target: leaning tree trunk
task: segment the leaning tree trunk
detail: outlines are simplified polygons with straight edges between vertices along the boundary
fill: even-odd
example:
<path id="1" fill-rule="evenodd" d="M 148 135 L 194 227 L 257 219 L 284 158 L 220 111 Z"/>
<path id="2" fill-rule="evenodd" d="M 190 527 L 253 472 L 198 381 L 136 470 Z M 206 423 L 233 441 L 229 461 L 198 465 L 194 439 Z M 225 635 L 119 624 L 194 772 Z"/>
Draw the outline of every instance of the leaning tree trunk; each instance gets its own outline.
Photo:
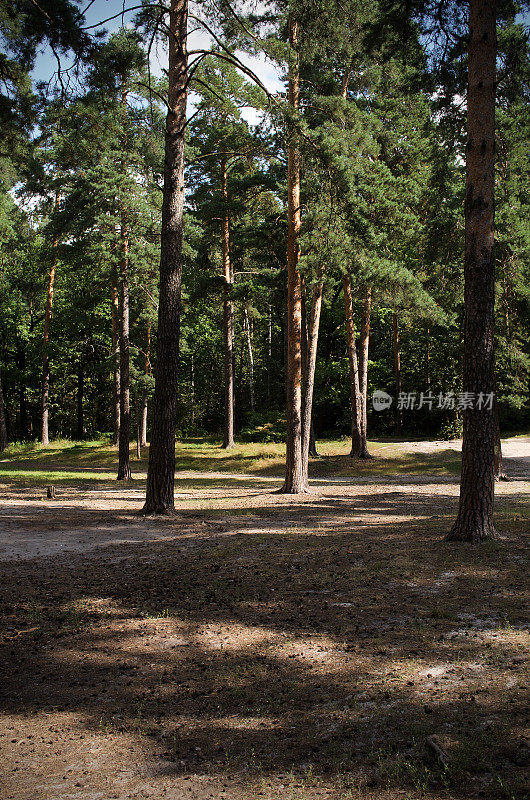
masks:
<path id="1" fill-rule="evenodd" d="M 113 370 L 113 438 L 112 442 L 114 446 L 118 445 L 120 429 L 120 357 L 119 338 L 120 334 L 119 309 L 119 301 L 118 282 L 116 265 L 113 264 L 111 272 L 111 307 L 112 329 L 112 348 Z"/>
<path id="2" fill-rule="evenodd" d="M 352 440 L 350 457 L 360 457 L 362 450 L 362 402 L 360 386 L 357 352 L 355 341 L 355 332 L 353 314 L 353 306 L 351 288 L 351 280 L 349 274 L 344 274 L 342 278 L 345 309 L 346 335 L 349 362 L 351 405 L 351 436 Z"/>
<path id="3" fill-rule="evenodd" d="M 169 50 L 168 95 L 168 111 L 166 119 L 164 177 L 162 213 L 159 305 L 157 343 L 157 368 L 153 406 L 153 416 L 148 469 L 146 499 L 143 511 L 149 514 L 174 513 L 175 434 L 176 428 L 181 294 L 184 191 L 184 144 L 187 98 L 187 30 L 188 0 L 171 0 L 168 44 Z"/>
<path id="4" fill-rule="evenodd" d="M 121 241 L 120 276 L 120 412 L 119 457 L 117 480 L 127 480 L 131 478 L 130 457 L 130 354 L 129 331 L 129 284 L 128 277 L 129 255 L 129 237 L 125 210 L 121 211 L 121 227 L 120 231 Z"/>
<path id="5" fill-rule="evenodd" d="M 368 365 L 369 345 L 371 306 L 371 288 L 366 286 L 362 303 L 360 337 L 359 358 L 360 390 L 361 394 L 361 414 L 362 418 L 361 437 L 361 458 L 371 458 L 367 444 L 367 417 Z"/>
<path id="6" fill-rule="evenodd" d="M 298 137 L 294 124 L 290 124 L 288 158 L 288 232 L 287 255 L 287 368 L 286 392 L 287 396 L 286 468 L 285 479 L 281 492 L 295 494 L 307 491 L 307 480 L 303 470 L 301 409 L 302 393 L 301 331 L 301 277 L 299 269 L 299 237 L 301 222 L 300 195 L 300 158 Z M 289 104 L 294 113 L 298 112 L 300 91 L 298 43 L 298 23 L 291 19 L 289 23 L 290 60 L 289 67 Z"/>
<path id="7" fill-rule="evenodd" d="M 228 204 L 227 171 L 227 160 L 224 156 L 221 163 L 221 186 L 224 205 L 224 210 L 222 224 L 222 253 L 224 284 L 223 311 L 224 365 L 225 412 L 223 448 L 228 450 L 234 446 L 234 320 L 233 305 L 231 297 L 233 278 L 230 255 L 230 230 Z"/>
<path id="8" fill-rule="evenodd" d="M 5 411 L 3 395 L 3 391 L 1 373 L 0 371 L 0 453 L 7 447 L 8 440 L 7 439 L 7 430 L 5 416 Z"/>
<path id="9" fill-rule="evenodd" d="M 496 68 L 496 0 L 470 0 L 470 22 L 467 111 L 468 117 L 468 131 L 466 151 L 465 245 L 464 352 L 463 390 L 472 394 L 475 401 L 472 408 L 466 408 L 463 413 L 463 442 L 459 508 L 456 520 L 447 538 L 452 541 L 479 541 L 495 536 L 493 517 L 494 501 L 494 457 L 495 431 L 493 403 L 476 402 L 479 396 L 494 395 L 494 307 L 495 285 L 494 239 L 495 92 Z"/>
<path id="10" fill-rule="evenodd" d="M 311 308 L 307 333 L 307 363 L 305 373 L 305 382 L 303 394 L 302 417 L 302 458 L 304 474 L 304 483 L 308 486 L 308 464 L 311 447 L 312 419 L 312 409 L 319 327 L 323 290 L 323 272 L 322 270 L 313 288 Z M 313 441 L 313 446 L 316 452 L 316 448 Z"/>
<path id="11" fill-rule="evenodd" d="M 309 344 L 305 296 L 305 284 L 302 279 L 302 452 L 304 452 L 304 432 L 306 423 L 306 413 L 308 413 L 308 407 L 306 401 L 306 391 L 308 384 Z M 316 441 L 314 431 L 312 407 L 312 401 L 309 415 L 310 419 L 309 426 L 309 457 L 318 458 L 319 456 L 316 445 Z M 314 383 L 314 374 L 313 376 L 313 385 Z"/>
<path id="12" fill-rule="evenodd" d="M 147 443 L 147 427 L 148 405 L 148 391 L 146 386 L 142 393 L 142 402 L 140 424 L 140 447 L 146 447 Z M 144 367 L 146 376 L 151 375 L 150 354 L 151 332 L 151 323 L 150 320 L 147 324 L 146 337 L 146 342 L 145 363 Z"/>
<path id="13" fill-rule="evenodd" d="M 397 312 L 393 311 L 393 343 L 394 365 L 396 388 L 396 424 L 398 431 L 401 431 L 402 425 L 402 413 L 399 407 L 399 403 L 398 401 L 402 391 L 401 370 L 401 352 L 400 347 L 399 324 Z"/>
<path id="14" fill-rule="evenodd" d="M 55 276 L 56 270 L 58 242 L 58 236 L 56 235 L 53 240 L 51 265 L 48 280 L 48 284 L 45 311 L 43 338 L 43 362 L 41 392 L 41 444 L 45 445 L 49 443 L 49 433 L 48 429 L 49 415 L 49 398 L 50 364 L 48 347 L 53 300 Z M 56 192 L 55 198 L 54 211 L 58 210 L 60 198 L 59 192 Z"/>

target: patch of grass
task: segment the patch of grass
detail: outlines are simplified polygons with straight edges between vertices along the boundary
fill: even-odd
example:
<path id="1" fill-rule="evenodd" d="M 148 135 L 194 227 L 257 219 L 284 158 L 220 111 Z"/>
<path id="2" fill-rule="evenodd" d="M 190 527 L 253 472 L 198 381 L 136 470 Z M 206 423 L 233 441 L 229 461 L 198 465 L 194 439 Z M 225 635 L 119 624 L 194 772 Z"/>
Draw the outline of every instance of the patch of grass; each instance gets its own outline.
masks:
<path id="1" fill-rule="evenodd" d="M 0 461 L 0 482 L 16 485 L 74 484 L 81 482 L 115 482 L 115 469 L 117 465 L 117 450 L 105 440 L 82 442 L 59 440 L 44 446 L 37 443 L 12 444 L 5 450 Z M 449 447 L 435 453 L 408 453 L 396 442 L 370 442 L 370 449 L 374 457 L 368 460 L 352 460 L 349 456 L 349 440 L 327 440 L 319 443 L 320 457 L 310 461 L 310 477 L 317 478 L 335 477 L 394 476 L 409 474 L 456 475 L 460 467 L 460 454 Z M 243 473 L 250 476 L 281 477 L 284 469 L 285 445 L 275 443 L 241 443 L 229 451 L 221 449 L 219 443 L 206 439 L 180 440 L 176 445 L 176 459 L 177 481 L 179 472 L 224 473 Z M 141 460 L 137 460 L 131 445 L 131 463 L 134 480 L 143 480 L 147 469 L 148 448 L 144 449 Z M 207 479 L 212 488 L 225 486 L 224 479 L 213 476 Z M 188 485 L 182 478 L 182 486 Z"/>

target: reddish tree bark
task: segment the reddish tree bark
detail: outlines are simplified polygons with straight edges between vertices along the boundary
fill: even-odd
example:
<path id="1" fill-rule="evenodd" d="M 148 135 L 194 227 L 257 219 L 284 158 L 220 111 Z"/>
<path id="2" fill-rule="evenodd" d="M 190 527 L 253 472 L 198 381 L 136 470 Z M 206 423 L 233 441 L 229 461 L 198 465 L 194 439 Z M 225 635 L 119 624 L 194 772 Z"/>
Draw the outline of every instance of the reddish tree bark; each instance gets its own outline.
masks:
<path id="1" fill-rule="evenodd" d="M 52 246 L 52 256 L 48 282 L 45 310 L 43 337 L 43 363 L 41 389 L 41 443 L 45 445 L 49 443 L 49 398 L 50 364 L 48 347 L 54 292 L 54 287 L 57 261 L 58 237 L 55 235 Z M 60 194 L 56 191 L 54 206 L 54 211 L 58 210 L 60 199 Z"/>
<path id="2" fill-rule="evenodd" d="M 396 387 L 396 425 L 399 432 L 402 427 L 402 413 L 399 407 L 397 400 L 402 391 L 401 370 L 401 352 L 400 347 L 399 324 L 397 312 L 393 311 L 393 342 L 394 364 L 394 368 Z"/>
<path id="3" fill-rule="evenodd" d="M 7 439 L 7 432 L 5 416 L 5 409 L 4 405 L 3 392 L 1 372 L 0 373 L 0 453 L 7 447 L 8 440 Z"/>
<path id="4" fill-rule="evenodd" d="M 350 457 L 360 457 L 362 450 L 362 402 L 360 386 L 357 352 L 355 340 L 355 332 L 353 314 L 353 306 L 351 288 L 351 280 L 349 275 L 344 274 L 342 279 L 345 308 L 346 336 L 349 362 L 351 406 L 352 415 L 351 432 L 352 442 L 351 446 Z"/>
<path id="5" fill-rule="evenodd" d="M 494 310 L 495 288 L 494 235 L 495 94 L 496 68 L 496 1 L 492 0 L 470 0 L 467 118 L 465 223 L 465 263 L 463 390 L 477 397 L 494 393 Z M 496 536 L 493 517 L 494 503 L 494 462 L 495 428 L 493 407 L 475 402 L 473 408 L 465 408 L 463 415 L 463 441 L 459 507 L 456 520 L 448 536 L 447 540 L 476 542 Z"/>
<path id="6" fill-rule="evenodd" d="M 113 445 L 118 445 L 120 428 L 120 362 L 119 339 L 119 301 L 118 282 L 116 265 L 113 263 L 111 271 L 111 303 L 112 337 L 113 369 L 113 404 L 112 408 L 113 416 Z"/>
<path id="7" fill-rule="evenodd" d="M 142 394 L 142 403 L 140 419 L 140 447 L 145 447 L 147 444 L 147 425 L 148 403 L 148 392 L 146 387 Z M 151 322 L 148 322 L 146 332 L 146 341 L 145 362 L 144 366 L 145 374 L 148 377 L 151 373 L 150 355 L 151 339 Z"/>
<path id="8" fill-rule="evenodd" d="M 370 332 L 371 310 L 371 288 L 366 286 L 364 292 L 361 313 L 360 343 L 359 350 L 359 369 L 360 381 L 362 425 L 361 434 L 361 458 L 371 458 L 367 444 L 367 413 L 368 369 L 369 341 Z"/>
<path id="9" fill-rule="evenodd" d="M 120 417 L 118 480 L 127 480 L 131 478 L 130 457 L 130 355 L 129 332 L 129 282 L 128 278 L 129 256 L 129 236 L 125 210 L 122 210 L 120 231 L 121 247 L 120 270 Z"/>
<path id="10" fill-rule="evenodd" d="M 286 470 L 282 493 L 297 494 L 308 490 L 307 479 L 304 473 L 302 454 L 302 377 L 301 324 L 302 310 L 301 277 L 299 269 L 299 237 L 301 222 L 300 195 L 300 159 L 298 137 L 293 123 L 289 131 L 288 164 L 288 232 L 287 255 L 287 373 L 286 387 L 287 393 Z M 295 114 L 299 109 L 300 89 L 298 42 L 299 34 L 299 27 L 297 22 L 290 18 L 289 27 L 290 58 L 289 65 L 289 105 Z"/>
<path id="11" fill-rule="evenodd" d="M 230 230 L 228 206 L 227 167 L 227 160 L 224 156 L 221 163 L 221 186 L 222 194 L 225 205 L 222 224 L 222 253 L 224 284 L 223 313 L 224 359 L 225 403 L 225 414 L 223 448 L 229 449 L 234 446 L 234 322 L 233 304 L 231 297 L 233 278 L 230 256 Z"/>
<path id="12" fill-rule="evenodd" d="M 304 484 L 308 487 L 308 462 L 311 449 L 312 419 L 312 408 L 316 363 L 320 317 L 323 292 L 323 271 L 322 271 L 313 287 L 311 308 L 307 330 L 307 364 L 305 372 L 305 382 L 303 394 L 302 415 L 302 457 L 304 476 L 303 475 Z M 316 452 L 316 448 L 313 441 L 313 447 Z"/>
<path id="13" fill-rule="evenodd" d="M 188 0 L 171 0 L 168 43 L 169 53 L 168 92 L 168 111 L 166 120 L 163 203 L 162 214 L 159 307 L 157 337 L 157 361 L 146 497 L 143 511 L 147 514 L 174 513 L 175 436 L 177 415 L 177 396 L 181 295 L 184 188 L 184 137 L 186 121 L 187 93 L 187 32 Z"/>

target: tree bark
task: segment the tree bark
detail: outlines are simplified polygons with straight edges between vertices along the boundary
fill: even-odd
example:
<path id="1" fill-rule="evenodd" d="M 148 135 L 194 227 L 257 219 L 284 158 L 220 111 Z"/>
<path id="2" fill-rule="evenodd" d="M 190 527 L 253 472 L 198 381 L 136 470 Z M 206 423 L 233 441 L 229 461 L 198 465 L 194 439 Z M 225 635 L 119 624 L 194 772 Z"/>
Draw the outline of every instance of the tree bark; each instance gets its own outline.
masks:
<path id="1" fill-rule="evenodd" d="M 125 210 L 122 208 L 121 217 L 120 235 L 121 243 L 120 273 L 120 409 L 119 458 L 117 480 L 127 480 L 131 478 L 130 457 L 130 354 L 129 331 L 129 283 L 128 278 L 129 256 L 129 237 Z"/>
<path id="2" fill-rule="evenodd" d="M 147 388 L 144 388 L 142 395 L 142 401 L 140 425 L 140 447 L 147 447 L 147 426 L 148 404 L 148 393 Z M 151 322 L 148 322 L 146 332 L 146 342 L 145 363 L 144 367 L 146 377 L 151 374 L 150 354 L 151 340 Z"/>
<path id="3" fill-rule="evenodd" d="M 116 265 L 113 263 L 111 271 L 111 302 L 112 336 L 113 368 L 113 438 L 112 442 L 114 446 L 118 446 L 120 430 L 120 374 L 119 321 L 119 301 L 118 282 Z"/>
<path id="4" fill-rule="evenodd" d="M 16 350 L 16 364 L 20 373 L 20 377 L 18 389 L 19 403 L 19 437 L 21 441 L 27 439 L 29 430 L 28 410 L 27 406 L 26 371 L 26 353 L 24 343 L 19 339 L 17 339 Z"/>
<path id="5" fill-rule="evenodd" d="M 272 308 L 270 302 L 268 305 L 268 316 L 267 339 L 267 401 L 270 405 L 271 397 L 271 379 L 272 357 Z"/>
<path id="6" fill-rule="evenodd" d="M 311 308 L 307 333 L 307 362 L 303 392 L 302 417 L 302 453 L 303 475 L 304 484 L 308 487 L 308 463 L 311 450 L 312 416 L 312 409 L 317 352 L 319 327 L 323 290 L 323 269 L 313 287 Z M 313 439 L 313 448 L 316 453 L 316 447 Z"/>
<path id="7" fill-rule="evenodd" d="M 82 359 L 78 362 L 77 381 L 77 433 L 76 437 L 78 441 L 83 441 L 85 433 L 84 418 L 84 368 Z"/>
<path id="8" fill-rule="evenodd" d="M 362 425 L 361 432 L 361 458 L 371 458 L 367 444 L 367 408 L 368 400 L 367 396 L 368 386 L 368 364 L 371 309 L 371 288 L 367 286 L 364 292 L 361 314 L 360 344 L 359 351 L 359 367 L 360 381 Z"/>
<path id="9" fill-rule="evenodd" d="M 157 345 L 157 367 L 153 407 L 153 417 L 148 470 L 146 499 L 143 511 L 147 514 L 174 513 L 175 434 L 176 429 L 181 294 L 184 190 L 184 141 L 187 99 L 187 30 L 188 0 L 171 0 L 168 43 L 169 51 L 168 92 L 168 111 L 166 119 L 164 177 L 162 212 L 159 306 Z"/>
<path id="10" fill-rule="evenodd" d="M 300 195 L 300 160 L 298 136 L 293 123 L 289 132 L 288 161 L 288 233 L 287 256 L 287 391 L 286 473 L 284 483 L 280 491 L 284 493 L 297 494 L 308 490 L 307 479 L 303 470 L 301 409 L 302 393 L 301 343 L 301 277 L 299 269 L 299 237 L 301 222 Z M 297 113 L 299 106 L 300 89 L 298 44 L 299 28 L 297 21 L 289 20 L 289 41 L 290 45 L 289 68 L 289 104 L 293 112 Z"/>
<path id="11" fill-rule="evenodd" d="M 492 0 L 470 0 L 470 28 L 467 109 L 468 123 L 466 154 L 465 240 L 464 354 L 463 391 L 475 394 L 474 408 L 466 408 L 463 413 L 463 441 L 459 507 L 456 520 L 448 536 L 447 540 L 476 542 L 496 536 L 493 517 L 494 503 L 494 457 L 495 435 L 494 411 L 485 404 L 479 409 L 476 399 L 479 394 L 494 394 L 494 310 L 495 288 L 494 235 L 495 94 L 496 66 L 496 1 Z"/>
<path id="12" fill-rule="evenodd" d="M 400 347 L 399 324 L 397 312 L 393 311 L 393 341 L 394 367 L 396 387 L 396 426 L 398 431 L 401 431 L 402 425 L 402 413 L 398 406 L 398 402 L 397 402 L 402 390 L 401 373 L 401 356 Z"/>
<path id="13" fill-rule="evenodd" d="M 138 460 L 141 460 L 141 420 L 139 403 L 138 398 L 138 392 L 136 389 L 135 394 L 135 407 L 136 429 L 136 455 Z"/>
<path id="14" fill-rule="evenodd" d="M 227 172 L 227 160 L 224 156 L 221 163 L 221 187 L 224 204 L 224 211 L 222 225 L 222 253 L 224 284 L 223 315 L 224 356 L 225 414 L 223 448 L 228 450 L 234 446 L 234 321 L 233 304 L 231 299 L 233 278 L 230 254 L 230 233 L 228 203 Z"/>
<path id="15" fill-rule="evenodd" d="M 52 256 L 48 282 L 45 311 L 43 338 L 43 363 L 41 389 L 41 444 L 47 445 L 49 442 L 49 433 L 48 429 L 49 417 L 49 394 L 50 366 L 48 346 L 53 301 L 55 277 L 57 260 L 58 236 L 55 235 L 52 246 Z M 60 199 L 59 191 L 55 194 L 54 212 L 58 210 Z"/>
<path id="16" fill-rule="evenodd" d="M 244 309 L 244 326 L 246 334 L 247 347 L 249 363 L 249 393 L 251 412 L 255 412 L 254 378 L 254 359 L 249 315 L 246 306 Z"/>
<path id="17" fill-rule="evenodd" d="M 353 306 L 351 288 L 351 280 L 349 274 L 344 274 L 342 278 L 345 309 L 345 313 L 347 348 L 349 361 L 351 406 L 351 436 L 352 440 L 350 457 L 360 457 L 362 450 L 362 402 L 360 386 L 357 352 L 355 340 L 355 332 L 353 314 Z"/>
<path id="18" fill-rule="evenodd" d="M 5 409 L 4 404 L 1 371 L 0 372 L 0 453 L 6 449 L 8 441 L 7 436 L 7 430 L 5 416 Z"/>

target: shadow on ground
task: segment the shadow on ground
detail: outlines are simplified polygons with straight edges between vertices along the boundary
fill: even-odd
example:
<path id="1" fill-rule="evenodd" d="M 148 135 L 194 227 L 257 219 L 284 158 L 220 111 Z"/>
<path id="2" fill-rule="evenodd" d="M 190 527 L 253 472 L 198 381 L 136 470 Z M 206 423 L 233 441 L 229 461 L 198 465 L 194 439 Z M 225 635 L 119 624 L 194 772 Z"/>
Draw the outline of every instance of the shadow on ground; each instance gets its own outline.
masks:
<path id="1" fill-rule="evenodd" d="M 81 759 L 84 737 L 97 742 L 126 741 L 135 758 L 143 762 L 140 785 L 132 782 L 124 795 L 112 773 L 102 794 L 56 793 L 53 797 L 144 797 L 166 794 L 173 797 L 297 798 L 501 798 L 522 797 L 526 755 L 524 686 L 519 675 L 524 660 L 525 608 L 522 537 L 526 524 L 515 499 L 501 505 L 500 522 L 508 539 L 478 548 L 441 543 L 456 502 L 454 494 L 409 498 L 375 489 L 361 497 L 324 497 L 263 507 L 257 502 L 219 521 L 223 509 L 184 511 L 174 520 L 140 520 L 122 512 L 113 515 L 120 536 L 134 536 L 135 526 L 145 526 L 162 540 L 108 545 L 105 550 L 0 565 L 3 594 L 4 651 L 0 662 L 4 720 L 24 721 L 23 760 L 5 760 L 11 786 L 25 786 L 20 774 L 28 760 L 48 752 L 49 760 L 39 766 L 41 787 L 61 780 L 62 756 Z M 435 734 L 449 758 L 446 770 L 426 748 L 426 739 Z M 99 779 L 88 765 L 80 785 L 96 790 Z M 15 525 L 24 525 L 28 513 L 20 508 L 12 512 Z M 102 512 L 83 511 L 98 527 Z M 52 732 L 38 724 L 52 719 Z"/>

